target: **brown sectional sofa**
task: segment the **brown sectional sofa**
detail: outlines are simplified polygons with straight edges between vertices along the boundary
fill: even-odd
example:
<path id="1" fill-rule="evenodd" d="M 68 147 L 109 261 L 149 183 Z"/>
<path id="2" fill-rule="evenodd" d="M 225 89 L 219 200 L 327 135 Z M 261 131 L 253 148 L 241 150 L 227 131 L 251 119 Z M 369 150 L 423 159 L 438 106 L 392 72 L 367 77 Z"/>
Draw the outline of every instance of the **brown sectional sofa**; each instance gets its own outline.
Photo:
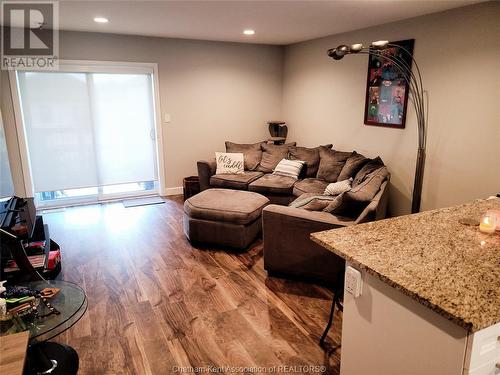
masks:
<path id="1" fill-rule="evenodd" d="M 215 159 L 208 161 L 198 161 L 197 165 L 201 189 L 218 188 L 246 190 L 262 194 L 273 203 L 264 208 L 262 216 L 264 247 L 264 266 L 267 271 L 274 274 L 311 279 L 329 284 L 335 283 L 344 268 L 343 260 L 312 242 L 309 237 L 311 233 L 385 218 L 388 198 L 388 190 L 390 175 L 380 158 L 369 159 L 355 152 L 344 152 L 331 150 L 331 145 L 321 146 L 314 148 L 297 147 L 294 143 L 281 146 L 267 145 L 263 142 L 245 145 L 226 142 L 226 152 L 243 152 L 245 161 L 245 173 L 217 175 Z M 313 211 L 288 206 L 296 203 L 304 197 L 322 195 L 327 185 L 336 181 L 339 177 L 343 179 L 353 178 L 353 189 L 345 194 L 333 212 Z M 274 167 L 283 157 L 306 161 L 306 165 L 299 179 L 295 179 L 271 174 Z"/>

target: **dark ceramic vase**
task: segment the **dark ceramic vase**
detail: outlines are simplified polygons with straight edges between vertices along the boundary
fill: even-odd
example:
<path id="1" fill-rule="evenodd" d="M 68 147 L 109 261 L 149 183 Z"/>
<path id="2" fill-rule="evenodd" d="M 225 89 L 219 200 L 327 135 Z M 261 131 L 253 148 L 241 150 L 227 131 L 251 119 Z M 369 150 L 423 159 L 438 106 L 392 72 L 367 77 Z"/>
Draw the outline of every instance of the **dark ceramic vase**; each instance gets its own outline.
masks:
<path id="1" fill-rule="evenodd" d="M 280 137 L 285 138 L 287 137 L 288 129 L 286 123 L 282 122 L 269 122 L 269 130 L 271 137 Z"/>

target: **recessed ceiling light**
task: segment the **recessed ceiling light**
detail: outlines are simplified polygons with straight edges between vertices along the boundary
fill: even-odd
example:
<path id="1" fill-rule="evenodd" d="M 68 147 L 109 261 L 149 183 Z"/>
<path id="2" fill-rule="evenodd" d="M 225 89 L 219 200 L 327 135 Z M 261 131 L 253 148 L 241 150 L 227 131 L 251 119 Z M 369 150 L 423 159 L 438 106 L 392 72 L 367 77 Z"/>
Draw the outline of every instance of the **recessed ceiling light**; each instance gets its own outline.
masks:
<path id="1" fill-rule="evenodd" d="M 243 34 L 248 36 L 256 34 L 255 33 L 255 31 L 251 29 L 247 29 L 243 31 Z"/>
<path id="2" fill-rule="evenodd" d="M 96 23 L 107 23 L 110 21 L 107 18 L 103 17 L 95 17 L 94 20 Z"/>

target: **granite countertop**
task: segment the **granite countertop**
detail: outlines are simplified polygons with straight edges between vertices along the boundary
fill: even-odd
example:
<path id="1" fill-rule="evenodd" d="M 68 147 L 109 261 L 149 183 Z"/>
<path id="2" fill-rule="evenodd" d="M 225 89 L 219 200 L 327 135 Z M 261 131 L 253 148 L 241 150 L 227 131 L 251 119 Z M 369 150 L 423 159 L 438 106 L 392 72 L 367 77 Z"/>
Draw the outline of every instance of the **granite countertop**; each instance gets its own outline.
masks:
<path id="1" fill-rule="evenodd" d="M 315 233 L 311 235 L 312 240 L 350 262 L 357 268 L 363 269 L 412 298 L 473 333 L 500 322 L 500 232 L 490 235 L 479 232 L 478 226 L 467 226 L 459 223 L 460 218 L 472 218 L 479 221 L 481 215 L 490 209 L 500 209 L 500 199 L 478 201 L 468 204 L 389 219 L 354 226 Z"/>

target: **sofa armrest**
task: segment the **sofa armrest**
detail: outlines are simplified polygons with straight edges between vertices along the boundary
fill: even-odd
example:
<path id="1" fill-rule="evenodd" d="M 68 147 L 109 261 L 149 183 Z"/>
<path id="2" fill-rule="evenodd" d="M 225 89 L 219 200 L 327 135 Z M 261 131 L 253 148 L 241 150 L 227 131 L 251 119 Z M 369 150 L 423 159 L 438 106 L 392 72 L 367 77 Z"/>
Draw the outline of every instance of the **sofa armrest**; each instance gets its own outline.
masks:
<path id="1" fill-rule="evenodd" d="M 269 272 L 279 275 L 284 275 L 309 279 L 332 285 L 338 281 L 339 273 L 343 272 L 345 262 L 339 257 L 310 240 L 310 233 L 352 225 L 355 221 L 346 221 L 324 212 L 313 212 L 298 208 L 275 205 L 267 205 L 263 211 L 264 268 Z"/>
<path id="2" fill-rule="evenodd" d="M 216 163 L 215 158 L 207 161 L 203 160 L 197 162 L 198 176 L 199 177 L 200 189 L 202 191 L 210 188 L 210 177 L 216 173 Z"/>
<path id="3" fill-rule="evenodd" d="M 308 225 L 309 228 L 329 226 L 327 229 L 348 226 L 354 224 L 354 220 L 345 220 L 330 213 L 321 211 L 311 211 L 299 208 L 271 204 L 265 207 L 263 211 L 264 216 L 272 214 L 272 215 L 281 216 L 279 220 L 292 221 L 300 221 Z M 319 229 L 317 230 L 311 230 L 311 232 L 320 231 L 325 229 Z"/>
<path id="4" fill-rule="evenodd" d="M 388 202 L 389 182 L 389 178 L 383 182 L 379 191 L 377 194 L 368 205 L 362 212 L 356 220 L 355 223 L 358 224 L 377 220 L 381 220 L 386 218 Z"/>

